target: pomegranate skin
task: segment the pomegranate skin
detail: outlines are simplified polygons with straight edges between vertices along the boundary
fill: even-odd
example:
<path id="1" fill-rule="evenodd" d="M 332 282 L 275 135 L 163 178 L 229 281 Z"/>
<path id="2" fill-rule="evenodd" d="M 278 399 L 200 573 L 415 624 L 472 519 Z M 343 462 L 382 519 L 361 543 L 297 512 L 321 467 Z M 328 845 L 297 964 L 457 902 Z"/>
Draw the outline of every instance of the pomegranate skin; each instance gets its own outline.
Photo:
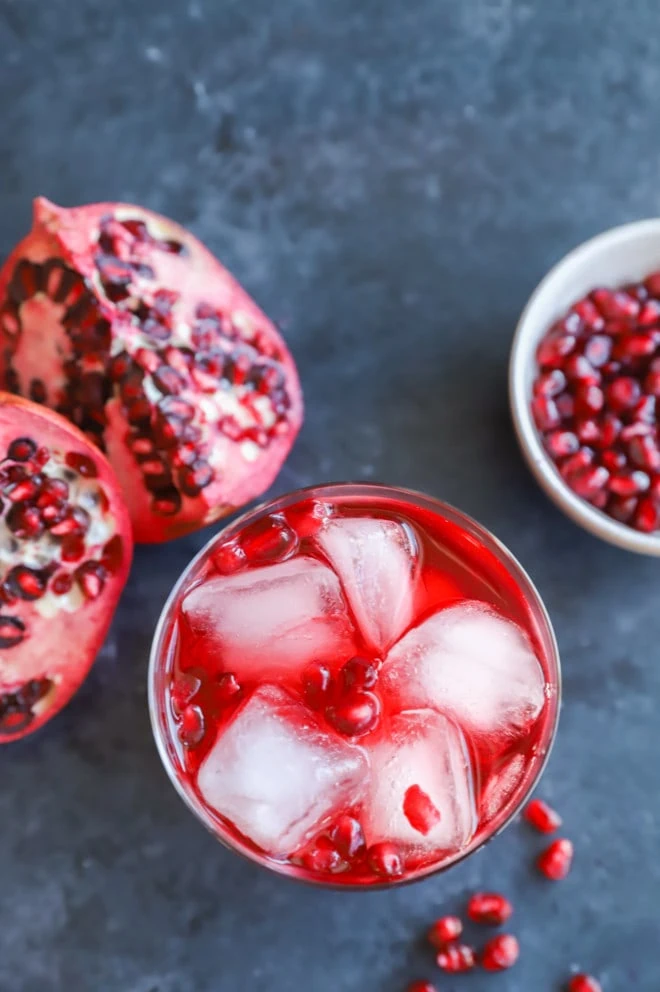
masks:
<path id="1" fill-rule="evenodd" d="M 231 275 L 198 240 L 176 223 L 138 206 L 105 202 L 65 210 L 42 198 L 35 200 L 33 230 L 14 250 L 0 272 L 0 387 L 50 406 L 79 426 L 107 455 L 122 486 L 137 542 L 152 543 L 178 537 L 215 521 L 261 494 L 274 480 L 297 436 L 303 417 L 302 393 L 294 361 L 276 328 Z"/>
<path id="2" fill-rule="evenodd" d="M 0 566 L 0 744 L 9 743 L 37 730 L 63 708 L 84 680 L 106 636 L 131 565 L 133 545 L 129 516 L 115 474 L 103 454 L 76 428 L 54 412 L 19 397 L 0 392 L 0 527 L 4 554 Z"/>

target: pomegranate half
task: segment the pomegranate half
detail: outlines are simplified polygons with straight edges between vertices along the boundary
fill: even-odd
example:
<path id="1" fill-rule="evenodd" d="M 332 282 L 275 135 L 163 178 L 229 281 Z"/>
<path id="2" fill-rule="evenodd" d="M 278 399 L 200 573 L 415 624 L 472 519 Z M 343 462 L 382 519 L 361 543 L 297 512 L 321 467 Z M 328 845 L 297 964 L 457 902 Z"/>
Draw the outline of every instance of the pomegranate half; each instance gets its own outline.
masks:
<path id="1" fill-rule="evenodd" d="M 133 543 L 129 516 L 117 481 L 109 463 L 79 430 L 55 413 L 22 398 L 0 392 L 0 744 L 14 740 L 39 728 L 65 705 L 83 681 L 105 637 L 130 568 Z"/>
<path id="2" fill-rule="evenodd" d="M 0 387 L 53 408 L 73 422 L 106 453 L 122 485 L 137 542 L 157 542 L 176 537 L 214 521 L 262 493 L 274 480 L 294 441 L 302 421 L 302 395 L 294 362 L 277 330 L 225 268 L 195 237 L 172 221 L 137 206 L 108 203 L 63 210 L 42 198 L 35 200 L 33 229 L 12 253 L 0 272 Z"/>

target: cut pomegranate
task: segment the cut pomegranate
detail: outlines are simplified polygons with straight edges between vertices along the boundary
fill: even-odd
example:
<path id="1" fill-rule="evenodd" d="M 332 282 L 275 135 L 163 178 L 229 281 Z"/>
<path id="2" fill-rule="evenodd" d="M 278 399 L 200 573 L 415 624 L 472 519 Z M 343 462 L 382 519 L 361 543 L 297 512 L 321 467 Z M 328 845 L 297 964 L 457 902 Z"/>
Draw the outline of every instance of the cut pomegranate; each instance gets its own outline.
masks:
<path id="1" fill-rule="evenodd" d="M 439 950 L 444 950 L 447 944 L 451 944 L 461 936 L 463 929 L 462 921 L 457 916 L 445 916 L 435 921 L 428 932 L 427 937 L 432 946 Z"/>
<path id="2" fill-rule="evenodd" d="M 452 944 L 441 950 L 436 959 L 439 968 L 444 971 L 450 973 L 461 973 L 469 971 L 474 968 L 476 961 L 474 950 L 470 946 L 462 944 Z"/>
<path id="3" fill-rule="evenodd" d="M 39 728 L 66 704 L 84 679 L 104 639 L 130 568 L 132 545 L 130 522 L 115 475 L 103 455 L 74 427 L 57 414 L 18 397 L 0 393 L 0 515 L 4 516 L 5 529 L 0 578 L 0 743 L 11 741 Z"/>
<path id="4" fill-rule="evenodd" d="M 487 971 L 500 971 L 509 969 L 517 962 L 519 955 L 519 942 L 514 936 L 507 934 L 499 934 L 488 942 L 484 947 L 481 953 L 480 960 L 481 966 Z"/>
<path id="5" fill-rule="evenodd" d="M 513 905 L 503 896 L 496 893 L 476 893 L 470 898 L 467 908 L 467 914 L 470 920 L 478 924 L 498 926 L 502 924 L 510 918 L 513 912 Z"/>
<path id="6" fill-rule="evenodd" d="M 602 987 L 599 981 L 587 974 L 577 974 L 570 979 L 567 986 L 567 992 L 602 992 Z"/>
<path id="7" fill-rule="evenodd" d="M 565 879 L 571 870 L 574 850 L 571 841 L 564 839 L 557 839 L 549 845 L 547 849 L 541 853 L 537 861 L 537 865 L 541 873 L 550 880 L 557 881 Z"/>
<path id="8" fill-rule="evenodd" d="M 556 811 L 541 799 L 534 799 L 528 803 L 523 814 L 524 818 L 537 830 L 542 833 L 549 834 L 555 832 L 562 824 L 562 819 Z"/>
<path id="9" fill-rule="evenodd" d="M 60 411 L 108 454 L 123 487 L 137 541 L 163 541 L 206 525 L 260 494 L 274 479 L 295 440 L 302 418 L 301 392 L 295 365 L 278 331 L 221 264 L 189 233 L 171 221 L 138 207 L 120 204 L 96 204 L 67 211 L 39 198 L 35 203 L 33 231 L 16 247 L 0 273 L 0 385 Z M 82 477 L 96 463 L 86 455 L 73 469 Z M 19 446 L 16 462 L 33 457 Z"/>
<path id="10" fill-rule="evenodd" d="M 660 392 L 660 300 L 650 298 L 649 284 L 657 290 L 658 274 L 654 273 L 644 283 L 630 284 L 618 290 L 597 289 L 574 305 L 565 317 L 552 325 L 537 348 L 538 374 L 532 388 L 531 410 L 545 447 L 563 479 L 578 496 L 620 522 L 649 534 L 660 529 L 660 495 L 653 481 L 660 476 L 660 409 L 655 409 Z"/>

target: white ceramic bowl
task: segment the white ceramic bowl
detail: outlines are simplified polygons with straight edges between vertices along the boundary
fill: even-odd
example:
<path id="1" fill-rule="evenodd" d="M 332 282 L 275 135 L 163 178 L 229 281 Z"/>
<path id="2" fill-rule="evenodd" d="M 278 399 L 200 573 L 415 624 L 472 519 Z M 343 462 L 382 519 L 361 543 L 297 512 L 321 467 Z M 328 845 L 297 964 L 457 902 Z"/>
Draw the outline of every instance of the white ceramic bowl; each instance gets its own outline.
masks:
<path id="1" fill-rule="evenodd" d="M 660 533 L 644 534 L 616 521 L 579 498 L 563 481 L 543 447 L 532 417 L 530 404 L 533 381 L 538 371 L 535 354 L 538 343 L 553 322 L 562 316 L 572 304 L 596 287 L 618 287 L 626 283 L 640 280 L 653 271 L 660 269 L 660 217 L 613 228 L 578 246 L 551 269 L 534 291 L 521 316 L 514 336 L 509 367 L 509 396 L 514 425 L 522 451 L 535 477 L 550 498 L 575 522 L 593 534 L 622 548 L 647 555 L 660 556 Z"/>

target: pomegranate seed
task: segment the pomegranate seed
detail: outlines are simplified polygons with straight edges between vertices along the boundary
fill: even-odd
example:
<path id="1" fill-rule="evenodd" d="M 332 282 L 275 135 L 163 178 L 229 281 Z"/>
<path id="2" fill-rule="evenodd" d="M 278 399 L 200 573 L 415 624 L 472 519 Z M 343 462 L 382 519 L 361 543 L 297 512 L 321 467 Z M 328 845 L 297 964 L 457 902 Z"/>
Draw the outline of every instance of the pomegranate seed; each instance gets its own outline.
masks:
<path id="1" fill-rule="evenodd" d="M 97 599 L 102 593 L 105 583 L 105 573 L 103 568 L 98 562 L 92 561 L 88 561 L 79 567 L 75 572 L 76 579 L 86 599 L 91 600 Z"/>
<path id="2" fill-rule="evenodd" d="M 592 301 L 587 298 L 575 303 L 572 309 L 588 327 L 592 331 L 600 330 L 604 325 L 604 320 L 598 309 Z"/>
<path id="3" fill-rule="evenodd" d="M 566 377 L 560 369 L 555 369 L 549 372 L 543 373 L 536 379 L 533 389 L 535 395 L 540 395 L 553 398 L 559 395 L 566 388 Z"/>
<path id="4" fill-rule="evenodd" d="M 602 390 L 599 386 L 580 383 L 577 387 L 575 393 L 575 409 L 577 415 L 587 417 L 591 415 L 598 414 L 603 408 L 605 401 L 605 397 Z"/>
<path id="5" fill-rule="evenodd" d="M 73 581 L 70 575 L 65 573 L 55 576 L 50 587 L 55 595 L 63 595 L 69 592 L 73 585 Z"/>
<path id="6" fill-rule="evenodd" d="M 241 692 L 241 687 L 236 677 L 233 673 L 224 673 L 217 679 L 217 697 L 222 706 L 234 700 L 237 695 Z"/>
<path id="7" fill-rule="evenodd" d="M 317 533 L 332 516 L 335 509 L 329 504 L 314 500 L 307 500 L 286 509 L 285 514 L 287 520 L 300 539 L 311 538 Z"/>
<path id="8" fill-rule="evenodd" d="M 581 434 L 579 439 L 574 433 L 567 431 L 555 431 L 546 435 L 545 439 L 546 447 L 555 460 L 556 459 L 574 454 L 579 450 L 581 440 L 587 444 L 589 439 Z M 593 424 L 598 436 L 601 434 L 593 420 L 585 422 Z"/>
<path id="9" fill-rule="evenodd" d="M 559 332 L 549 335 L 543 339 L 538 347 L 536 355 L 538 363 L 541 367 L 547 369 L 558 368 L 562 365 L 563 359 L 573 351 L 576 343 L 575 335 Z"/>
<path id="10" fill-rule="evenodd" d="M 605 289 L 595 289 L 590 295 L 601 315 L 607 320 L 616 320 L 624 318 L 635 318 L 640 310 L 639 302 L 624 292 Z"/>
<path id="11" fill-rule="evenodd" d="M 597 445 L 602 436 L 601 430 L 596 421 L 587 419 L 579 422 L 576 429 L 578 438 L 581 443 L 585 445 Z M 551 447 L 548 444 L 548 451 L 555 457 Z M 552 435 L 547 435 L 546 439 Z"/>
<path id="12" fill-rule="evenodd" d="M 605 335 L 594 335 L 585 342 L 583 352 L 584 356 L 594 368 L 601 368 L 610 358 L 612 350 L 612 342 L 611 338 Z"/>
<path id="13" fill-rule="evenodd" d="M 265 561 L 282 561 L 294 554 L 298 546 L 297 536 L 282 517 L 275 515 L 271 515 L 253 524 L 241 537 L 241 545 L 250 563 L 257 563 Z"/>
<path id="14" fill-rule="evenodd" d="M 462 921 L 458 917 L 449 915 L 438 919 L 432 925 L 428 932 L 427 937 L 432 946 L 439 950 L 444 950 L 447 944 L 451 944 L 461 936 L 463 929 Z"/>
<path id="15" fill-rule="evenodd" d="M 645 393 L 658 397 L 660 396 L 660 371 L 650 371 L 644 380 L 643 386 Z"/>
<path id="16" fill-rule="evenodd" d="M 45 593 L 47 581 L 43 574 L 26 566 L 18 565 L 11 569 L 6 581 L 8 586 L 17 597 L 27 601 L 33 601 L 38 599 Z"/>
<path id="17" fill-rule="evenodd" d="M 432 983 L 421 980 L 420 981 L 416 981 L 409 985 L 407 992 L 437 992 L 436 987 Z"/>
<path id="18" fill-rule="evenodd" d="M 200 678 L 189 672 L 184 672 L 179 675 L 173 683 L 170 690 L 170 697 L 173 714 L 176 719 L 180 719 L 184 709 L 191 701 L 199 690 L 202 683 Z"/>
<path id="19" fill-rule="evenodd" d="M 357 656 L 344 663 L 340 672 L 340 678 L 344 689 L 370 689 L 376 684 L 378 677 L 378 666 L 364 658 Z"/>
<path id="20" fill-rule="evenodd" d="M 541 854 L 537 861 L 538 868 L 543 875 L 550 880 L 555 881 L 563 880 L 569 873 L 572 865 L 573 855 L 573 845 L 568 839 L 556 839 Z"/>
<path id="21" fill-rule="evenodd" d="M 14 504 L 9 510 L 5 519 L 7 526 L 17 537 L 26 538 L 35 538 L 41 535 L 44 530 L 44 523 L 38 508 L 36 507 L 24 504 Z"/>
<path id="22" fill-rule="evenodd" d="M 644 304 L 637 318 L 637 324 L 643 327 L 650 326 L 654 324 L 660 323 L 660 305 L 656 300 L 651 300 Z"/>
<path id="23" fill-rule="evenodd" d="M 507 921 L 513 913 L 513 907 L 509 900 L 497 893 L 475 893 L 468 902 L 467 911 L 468 918 L 478 924 L 498 926 Z"/>
<path id="24" fill-rule="evenodd" d="M 345 867 L 344 863 L 339 852 L 333 845 L 329 838 L 323 836 L 318 838 L 313 847 L 303 855 L 302 861 L 305 867 L 314 872 L 335 872 Z"/>
<path id="25" fill-rule="evenodd" d="M 602 992 L 602 986 L 596 979 L 589 975 L 582 973 L 572 977 L 567 986 L 567 992 Z"/>
<path id="26" fill-rule="evenodd" d="M 499 934 L 488 942 L 484 947 L 481 953 L 480 964 L 487 971 L 500 971 L 509 969 L 517 962 L 519 955 L 519 942 L 514 936 L 507 934 Z"/>
<path id="27" fill-rule="evenodd" d="M 615 494 L 624 497 L 637 495 L 647 490 L 650 485 L 650 479 L 648 475 L 641 471 L 635 471 L 629 474 L 622 474 L 611 476 L 607 484 L 610 491 Z"/>
<path id="28" fill-rule="evenodd" d="M 327 708 L 326 716 L 330 723 L 341 733 L 350 737 L 360 737 L 374 730 L 379 721 L 380 715 L 380 704 L 378 698 L 370 691 L 352 691 L 347 693 L 334 705 Z"/>
<path id="29" fill-rule="evenodd" d="M 655 502 L 651 499 L 641 499 L 639 503 L 636 513 L 634 513 L 633 524 L 635 528 L 643 532 L 648 533 L 660 529 L 660 511 Z"/>
<path id="30" fill-rule="evenodd" d="M 333 681 L 330 669 L 319 663 L 311 663 L 304 670 L 302 674 L 303 689 L 306 702 L 314 709 L 319 709 L 327 704 Z"/>
<path id="31" fill-rule="evenodd" d="M 25 625 L 19 618 L 11 616 L 0 616 L 0 649 L 8 649 L 17 645 L 25 638 Z"/>
<path id="32" fill-rule="evenodd" d="M 644 281 L 644 285 L 648 292 L 649 296 L 653 297 L 660 298 L 660 271 L 649 275 Z"/>
<path id="33" fill-rule="evenodd" d="M 219 544 L 212 552 L 212 558 L 215 568 L 222 574 L 231 574 L 239 570 L 247 564 L 247 555 L 241 546 L 235 541 L 228 542 Z"/>
<path id="34" fill-rule="evenodd" d="M 63 561 L 70 562 L 75 562 L 80 560 L 84 557 L 85 551 L 85 542 L 82 537 L 74 536 L 63 538 L 61 549 L 61 557 Z"/>
<path id="35" fill-rule="evenodd" d="M 562 369 L 569 381 L 581 383 L 587 385 L 598 385 L 601 380 L 601 375 L 594 368 L 584 355 L 574 354 L 567 358 Z"/>
<path id="36" fill-rule="evenodd" d="M 350 859 L 364 851 L 366 845 L 362 828 L 358 820 L 346 813 L 340 817 L 330 832 L 330 838 L 337 849 L 345 858 Z"/>
<path id="37" fill-rule="evenodd" d="M 15 440 L 10 444 L 7 453 L 7 457 L 14 461 L 25 462 L 33 458 L 37 451 L 37 445 L 31 438 L 23 437 Z"/>
<path id="38" fill-rule="evenodd" d="M 367 861 L 372 870 L 377 874 L 384 877 L 393 877 L 403 875 L 404 868 L 402 856 L 397 846 L 390 842 L 381 842 L 371 846 L 367 852 Z"/>
<path id="39" fill-rule="evenodd" d="M 88 456 L 79 453 L 69 452 L 65 457 L 66 464 L 80 475 L 86 478 L 96 478 L 98 475 L 98 470 L 96 464 L 92 458 Z"/>
<path id="40" fill-rule="evenodd" d="M 403 812 L 413 829 L 426 837 L 430 832 L 441 820 L 441 813 L 433 803 L 430 797 L 416 784 L 407 789 L 403 802 Z"/>
<path id="41" fill-rule="evenodd" d="M 643 396 L 635 405 L 632 412 L 632 416 L 634 421 L 650 424 L 654 424 L 656 417 L 656 398 L 653 396 Z"/>
<path id="42" fill-rule="evenodd" d="M 630 377 L 623 376 L 613 380 L 606 388 L 606 396 L 609 407 L 615 412 L 622 412 L 634 406 L 640 398 L 641 390 L 639 383 L 634 379 Z"/>
<path id="43" fill-rule="evenodd" d="M 631 459 L 633 463 L 643 469 L 656 472 L 660 471 L 660 450 L 651 436 L 647 435 L 645 436 L 635 437 L 629 442 L 628 451 Z"/>
<path id="44" fill-rule="evenodd" d="M 40 484 L 34 479 L 25 479 L 9 486 L 5 488 L 5 493 L 11 502 L 16 503 L 32 499 L 36 494 Z"/>
<path id="45" fill-rule="evenodd" d="M 601 456 L 601 462 L 608 471 L 614 473 L 618 472 L 626 466 L 627 460 L 625 456 L 622 452 L 611 449 L 606 449 Z"/>
<path id="46" fill-rule="evenodd" d="M 540 799 L 534 799 L 528 803 L 523 814 L 524 818 L 537 830 L 542 833 L 547 834 L 555 832 L 562 824 L 562 820 L 558 813 L 544 801 Z"/>
<path id="47" fill-rule="evenodd" d="M 561 419 L 556 403 L 550 398 L 543 396 L 536 396 L 532 402 L 532 410 L 537 427 L 543 431 L 551 430 L 559 426 Z"/>
<path id="48" fill-rule="evenodd" d="M 585 469 L 569 476 L 567 482 L 574 492 L 582 498 L 589 501 L 593 499 L 607 484 L 609 477 L 609 472 L 601 466 Z"/>
<path id="49" fill-rule="evenodd" d="M 574 414 L 575 405 L 573 397 L 567 392 L 557 397 L 556 404 L 557 409 L 561 418 L 566 420 L 572 418 Z"/>
<path id="50" fill-rule="evenodd" d="M 612 447 L 618 438 L 623 425 L 618 418 L 610 414 L 606 414 L 602 419 L 601 426 L 601 439 L 599 447 L 604 448 Z"/>
<path id="51" fill-rule="evenodd" d="M 185 707 L 181 714 L 181 720 L 178 729 L 178 735 L 180 740 L 186 747 L 190 748 L 194 747 L 200 743 L 204 736 L 205 728 L 205 723 L 203 713 L 199 706 L 190 704 Z"/>
<path id="52" fill-rule="evenodd" d="M 630 522 L 638 506 L 638 501 L 634 496 L 626 499 L 622 499 L 618 497 L 611 497 L 608 506 L 608 512 L 612 517 L 620 522 L 626 523 Z"/>
<path id="53" fill-rule="evenodd" d="M 448 973 L 461 973 L 469 971 L 473 969 L 475 965 L 475 956 L 473 948 L 467 945 L 461 944 L 453 944 L 440 951 L 436 959 L 439 968 Z"/>

